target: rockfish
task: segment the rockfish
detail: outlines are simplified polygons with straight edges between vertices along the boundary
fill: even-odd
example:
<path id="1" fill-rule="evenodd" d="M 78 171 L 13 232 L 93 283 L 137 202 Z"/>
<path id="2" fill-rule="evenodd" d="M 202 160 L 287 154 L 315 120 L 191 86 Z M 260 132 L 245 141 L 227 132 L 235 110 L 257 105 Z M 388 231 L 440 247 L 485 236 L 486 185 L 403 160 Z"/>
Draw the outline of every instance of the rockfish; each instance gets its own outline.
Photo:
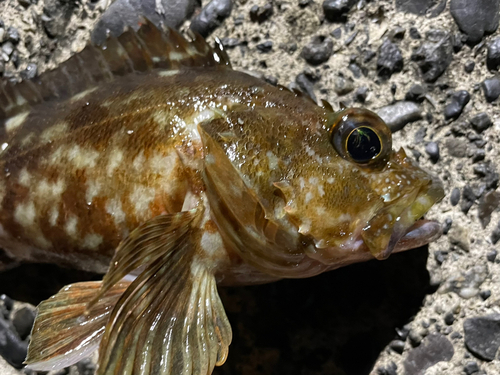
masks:
<path id="1" fill-rule="evenodd" d="M 56 69 L 19 85 L 3 84 L 0 89 L 0 203 L 0 245 L 10 259 L 31 262 L 48 262 L 106 274 L 101 282 L 73 283 L 39 305 L 26 363 L 34 370 L 53 370 L 72 364 L 99 349 L 98 374 L 209 375 L 215 366 L 225 363 L 232 334 L 216 285 L 259 284 L 285 278 L 304 278 L 356 262 L 386 258 L 392 253 L 420 246 L 437 238 L 441 231 L 439 223 L 419 219 L 444 195 L 441 183 L 413 163 L 402 150 L 393 151 L 390 130 L 376 114 L 365 109 L 345 108 L 335 112 L 326 101 L 320 106 L 304 95 L 233 70 L 220 43 L 213 49 L 197 34 L 189 42 L 174 31 L 163 31 L 146 21 L 137 31 L 129 30 L 117 38 L 108 39 L 105 46 L 90 45 Z"/>

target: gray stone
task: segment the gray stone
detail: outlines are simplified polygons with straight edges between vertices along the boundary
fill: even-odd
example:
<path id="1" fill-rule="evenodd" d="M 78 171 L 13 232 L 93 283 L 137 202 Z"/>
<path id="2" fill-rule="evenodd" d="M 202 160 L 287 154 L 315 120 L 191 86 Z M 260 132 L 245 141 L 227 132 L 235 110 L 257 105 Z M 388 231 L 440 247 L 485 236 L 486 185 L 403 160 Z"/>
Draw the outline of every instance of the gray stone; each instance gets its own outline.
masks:
<path id="1" fill-rule="evenodd" d="M 489 128 L 492 124 L 492 122 L 488 115 L 484 112 L 483 112 L 476 115 L 470 119 L 470 122 L 472 126 L 476 131 L 480 133 Z"/>
<path id="2" fill-rule="evenodd" d="M 430 30 L 426 35 L 427 41 L 422 44 L 412 56 L 412 60 L 416 61 L 423 75 L 423 79 L 427 82 L 434 82 L 441 76 L 450 64 L 452 60 L 453 49 L 451 41 L 451 37 L 449 33 L 443 30 Z"/>
<path id="3" fill-rule="evenodd" d="M 404 362 L 405 374 L 408 375 L 423 375 L 428 368 L 439 362 L 451 360 L 454 354 L 453 344 L 442 334 L 432 334 L 427 336 L 420 346 L 410 351 Z"/>
<path id="4" fill-rule="evenodd" d="M 444 115 L 445 119 L 457 119 L 460 115 L 467 104 L 470 100 L 470 95 L 468 91 L 464 90 L 460 90 L 452 94 L 450 101 L 445 108 Z"/>
<path id="5" fill-rule="evenodd" d="M 314 65 L 318 65 L 325 62 L 329 59 L 333 52 L 333 42 L 330 38 L 322 36 L 316 36 L 311 39 L 309 43 L 304 46 L 302 50 L 301 55 L 309 64 Z"/>
<path id="6" fill-rule="evenodd" d="M 492 102 L 496 100 L 500 95 L 500 81 L 497 77 L 493 77 L 483 81 L 482 86 L 485 97 L 488 102 Z"/>
<path id="7" fill-rule="evenodd" d="M 488 44 L 487 54 L 487 58 L 486 60 L 488 69 L 493 70 L 497 70 L 500 65 L 500 37 L 498 37 L 494 39 Z"/>
<path id="8" fill-rule="evenodd" d="M 190 29 L 199 33 L 204 37 L 206 37 L 212 33 L 231 13 L 233 4 L 232 0 L 213 0 L 205 6 L 204 6 L 200 13 L 193 19 L 190 25 Z"/>
<path id="9" fill-rule="evenodd" d="M 422 118 L 422 111 L 420 107 L 416 103 L 409 101 L 401 101 L 381 108 L 377 110 L 377 114 L 381 117 L 391 130 L 393 132 L 397 131 L 401 129 L 406 125 L 411 122 L 416 121 Z"/>
<path id="10" fill-rule="evenodd" d="M 400 72 L 403 68 L 404 61 L 399 47 L 388 39 L 386 39 L 379 49 L 379 54 L 377 62 L 377 71 L 378 75 L 388 79 L 393 73 Z"/>
<path id="11" fill-rule="evenodd" d="M 467 36 L 467 43 L 472 44 L 476 44 L 480 42 L 485 33 L 492 33 L 497 29 L 499 21 L 499 8 L 500 0 L 450 0 L 450 11 L 455 21 L 459 27 Z"/>
<path id="12" fill-rule="evenodd" d="M 435 6 L 440 0 L 396 0 L 396 6 L 398 11 L 407 12 L 419 15 L 426 15 L 427 10 Z"/>
<path id="13" fill-rule="evenodd" d="M 346 19 L 346 15 L 352 7 L 356 2 L 355 0 L 325 0 L 323 3 L 323 9 L 326 19 L 332 22 L 345 21 Z"/>
<path id="14" fill-rule="evenodd" d="M 497 351 L 500 346 L 500 314 L 492 314 L 485 316 L 466 319 L 463 324 L 465 337 L 464 338 L 466 347 L 474 356 L 487 361 L 491 361 L 495 359 Z"/>

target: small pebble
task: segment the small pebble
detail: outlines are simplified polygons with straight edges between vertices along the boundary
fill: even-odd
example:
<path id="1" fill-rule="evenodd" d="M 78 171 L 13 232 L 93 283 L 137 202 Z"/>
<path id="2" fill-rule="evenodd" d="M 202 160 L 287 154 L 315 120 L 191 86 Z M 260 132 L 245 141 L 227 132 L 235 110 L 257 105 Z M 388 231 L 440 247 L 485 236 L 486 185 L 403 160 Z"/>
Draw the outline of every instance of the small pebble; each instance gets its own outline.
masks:
<path id="1" fill-rule="evenodd" d="M 496 250 L 492 250 L 488 252 L 486 257 L 488 261 L 492 263 L 495 262 L 496 257 L 498 253 Z"/>
<path id="2" fill-rule="evenodd" d="M 21 341 L 15 332 L 13 331 L 13 327 L 6 321 L 0 316 L 0 355 L 12 365 L 16 368 L 21 368 L 27 353 L 27 343 Z"/>
<path id="3" fill-rule="evenodd" d="M 476 199 L 476 195 L 474 193 L 472 189 L 469 185 L 465 185 L 463 189 L 462 190 L 462 195 L 460 205 L 461 211 L 466 215 L 474 203 Z"/>
<path id="4" fill-rule="evenodd" d="M 474 70 L 475 66 L 475 62 L 473 61 L 467 61 L 464 65 L 464 71 L 468 73 L 470 73 Z"/>
<path id="5" fill-rule="evenodd" d="M 422 38 L 420 33 L 419 32 L 417 28 L 413 27 L 412 26 L 409 30 L 410 37 L 413 39 L 417 40 Z"/>
<path id="6" fill-rule="evenodd" d="M 476 361 L 468 361 L 466 365 L 464 367 L 464 371 L 466 374 L 467 375 L 471 375 L 476 373 L 479 371 L 479 367 Z"/>
<path id="7" fill-rule="evenodd" d="M 490 191 L 485 194 L 479 199 L 478 208 L 478 217 L 480 221 L 483 228 L 486 228 L 490 222 L 492 213 L 497 209 L 500 204 L 500 193 L 496 191 Z"/>
<path id="8" fill-rule="evenodd" d="M 0 295 L 0 300 L 8 311 L 12 310 L 13 306 L 14 306 L 14 302 L 11 298 L 4 294 Z"/>
<path id="9" fill-rule="evenodd" d="M 488 69 L 493 70 L 498 70 L 498 69 L 500 65 L 500 37 L 498 37 L 494 39 L 488 44 L 487 54 L 487 58 L 486 60 Z"/>
<path id="10" fill-rule="evenodd" d="M 490 237 L 493 244 L 496 244 L 500 239 L 500 221 L 495 228 L 493 230 Z"/>
<path id="11" fill-rule="evenodd" d="M 395 362 L 391 361 L 391 363 L 385 367 L 379 367 L 377 370 L 377 374 L 380 375 L 398 375 L 397 370 L 397 366 Z"/>
<path id="12" fill-rule="evenodd" d="M 470 95 L 468 91 L 464 90 L 461 90 L 454 93 L 453 94 L 450 99 L 451 99 L 450 103 L 445 107 L 444 114 L 445 119 L 457 119 L 460 115 L 467 104 L 470 100 Z"/>
<path id="13" fill-rule="evenodd" d="M 216 28 L 220 26 L 225 19 L 231 14 L 233 4 L 231 0 L 213 0 L 202 8 L 201 12 L 191 20 L 190 29 L 199 33 L 204 37 L 206 37 L 212 33 Z"/>
<path id="14" fill-rule="evenodd" d="M 256 45 L 256 47 L 259 51 L 263 53 L 267 53 L 271 51 L 273 47 L 273 42 L 271 41 L 266 41 L 262 43 Z"/>
<path id="15" fill-rule="evenodd" d="M 402 101 L 380 108 L 377 113 L 384 121 L 393 133 L 401 129 L 406 125 L 411 122 L 416 121 L 422 118 L 422 111 L 420 107 L 415 103 L 410 101 Z"/>
<path id="16" fill-rule="evenodd" d="M 336 39 L 340 39 L 342 35 L 342 29 L 339 27 L 335 29 L 329 34 L 332 36 Z"/>
<path id="17" fill-rule="evenodd" d="M 20 75 L 23 80 L 31 80 L 37 76 L 37 65 L 34 63 L 29 63 L 26 69 L 21 72 Z"/>
<path id="18" fill-rule="evenodd" d="M 490 315 L 470 318 L 465 320 L 463 324 L 465 337 L 464 338 L 465 344 L 467 348 L 474 356 L 487 361 L 493 361 L 500 346 L 500 314 L 492 314 Z"/>
<path id="19" fill-rule="evenodd" d="M 487 289 L 488 290 L 483 290 L 479 292 L 480 297 L 484 300 L 488 299 L 491 295 L 491 290 Z"/>
<path id="20" fill-rule="evenodd" d="M 27 306 L 15 311 L 12 315 L 12 323 L 18 334 L 22 340 L 23 340 L 29 335 L 35 319 L 36 314 L 35 310 Z"/>
<path id="21" fill-rule="evenodd" d="M 450 203 L 452 206 L 456 206 L 459 203 L 460 199 L 460 189 L 456 187 L 452 190 L 452 191 L 450 195 Z"/>
<path id="22" fill-rule="evenodd" d="M 19 43 L 20 39 L 20 37 L 19 33 L 17 29 L 11 26 L 7 28 L 7 39 L 14 44 L 15 44 Z"/>
<path id="23" fill-rule="evenodd" d="M 323 9 L 326 19 L 332 22 L 346 21 L 346 16 L 351 8 L 356 2 L 352 0 L 325 0 L 323 3 Z"/>
<path id="24" fill-rule="evenodd" d="M 399 47 L 388 39 L 387 38 L 380 47 L 378 52 L 379 56 L 377 62 L 377 69 L 378 75 L 385 78 L 389 78 L 393 73 L 401 72 L 404 63 L 402 55 Z"/>
<path id="25" fill-rule="evenodd" d="M 340 96 L 345 95 L 353 91 L 354 87 L 354 83 L 352 79 L 350 77 L 346 78 L 340 75 L 339 75 L 335 78 L 334 85 L 334 91 Z"/>
<path id="26" fill-rule="evenodd" d="M 455 320 L 455 316 L 454 316 L 453 312 L 449 311 L 451 312 L 447 312 L 444 317 L 444 321 L 447 325 L 451 325 L 453 324 Z"/>
<path id="27" fill-rule="evenodd" d="M 443 225 L 443 234 L 447 235 L 452 226 L 453 222 L 451 218 L 446 218 Z"/>
<path id="28" fill-rule="evenodd" d="M 445 261 L 447 258 L 447 252 L 441 251 L 440 252 L 439 250 L 434 252 L 434 258 L 439 265 L 442 265 Z M 443 231 L 444 233 L 444 228 Z"/>
<path id="29" fill-rule="evenodd" d="M 311 99 L 316 102 L 317 100 L 314 91 L 314 85 L 312 81 L 303 73 L 302 73 L 297 76 L 295 81 L 302 91 L 306 93 Z"/>
<path id="30" fill-rule="evenodd" d="M 256 5 L 253 6 L 250 10 L 250 18 L 252 22 L 255 22 L 262 23 L 270 18 L 273 14 L 273 4 L 270 2 L 260 7 Z"/>
<path id="31" fill-rule="evenodd" d="M 475 130 L 480 133 L 492 126 L 492 122 L 490 118 L 485 112 L 481 112 L 470 119 L 470 123 Z"/>
<path id="32" fill-rule="evenodd" d="M 302 50 L 301 55 L 309 64 L 314 65 L 318 65 L 325 62 L 329 59 L 333 52 L 333 42 L 330 38 L 322 36 L 314 36 L 308 44 L 304 46 Z"/>
<path id="33" fill-rule="evenodd" d="M 425 146 L 425 150 L 428 155 L 429 155 L 430 159 L 433 163 L 437 163 L 440 157 L 439 145 L 435 142 L 430 142 Z"/>
<path id="34" fill-rule="evenodd" d="M 401 340 L 393 340 L 389 345 L 389 347 L 397 353 L 402 354 L 404 350 L 405 344 L 405 342 Z"/>
<path id="35" fill-rule="evenodd" d="M 413 84 L 408 91 L 405 96 L 405 100 L 410 101 L 412 101 L 420 103 L 425 99 L 426 90 L 422 85 L 418 84 Z"/>
<path id="36" fill-rule="evenodd" d="M 356 101 L 360 103 L 364 103 L 366 100 L 368 93 L 368 88 L 365 86 L 361 86 L 363 87 L 358 88 L 355 93 L 354 96 Z"/>
<path id="37" fill-rule="evenodd" d="M 490 78 L 483 81 L 482 86 L 485 97 L 488 102 L 492 102 L 496 100 L 500 95 L 500 81 L 498 78 L 494 77 Z"/>

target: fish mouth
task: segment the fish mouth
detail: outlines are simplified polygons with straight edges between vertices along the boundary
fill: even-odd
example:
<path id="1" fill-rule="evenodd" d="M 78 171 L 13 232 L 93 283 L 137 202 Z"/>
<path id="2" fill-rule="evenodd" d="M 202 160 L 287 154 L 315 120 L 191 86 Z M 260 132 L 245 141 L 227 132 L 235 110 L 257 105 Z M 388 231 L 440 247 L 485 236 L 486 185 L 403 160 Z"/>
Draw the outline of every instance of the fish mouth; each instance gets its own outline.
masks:
<path id="1" fill-rule="evenodd" d="M 364 243 L 372 255 L 378 259 L 385 259 L 393 252 L 397 252 L 406 250 L 424 245 L 438 238 L 441 233 L 441 227 L 439 223 L 432 221 L 420 219 L 433 205 L 441 200 L 444 196 L 444 190 L 441 181 L 436 178 L 432 178 L 427 184 L 423 184 L 420 188 L 389 204 L 374 216 L 363 230 L 361 234 Z"/>

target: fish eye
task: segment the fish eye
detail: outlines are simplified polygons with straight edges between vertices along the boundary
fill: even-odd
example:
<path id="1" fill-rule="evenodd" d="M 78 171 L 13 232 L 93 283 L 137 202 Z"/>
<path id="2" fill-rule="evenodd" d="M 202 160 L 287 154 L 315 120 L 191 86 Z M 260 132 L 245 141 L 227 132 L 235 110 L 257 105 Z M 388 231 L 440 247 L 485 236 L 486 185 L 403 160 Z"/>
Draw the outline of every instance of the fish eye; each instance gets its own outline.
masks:
<path id="1" fill-rule="evenodd" d="M 356 108 L 348 108 L 334 114 L 331 121 L 330 136 L 330 140 L 333 146 L 340 155 L 345 158 L 363 166 L 385 165 L 388 161 L 388 157 L 392 148 L 392 139 L 390 130 L 380 117 L 369 110 Z"/>

